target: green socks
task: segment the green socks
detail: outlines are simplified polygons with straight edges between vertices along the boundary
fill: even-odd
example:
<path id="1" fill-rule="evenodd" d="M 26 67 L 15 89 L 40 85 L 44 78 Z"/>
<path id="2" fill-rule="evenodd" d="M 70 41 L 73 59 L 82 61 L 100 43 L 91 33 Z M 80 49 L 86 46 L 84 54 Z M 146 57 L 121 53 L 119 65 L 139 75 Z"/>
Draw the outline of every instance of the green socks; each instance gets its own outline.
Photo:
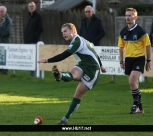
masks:
<path id="1" fill-rule="evenodd" d="M 61 119 L 65 121 L 68 120 L 69 118 L 75 110 L 77 110 L 80 105 L 80 101 L 82 100 L 75 98 L 73 98 L 68 110 L 65 116 L 66 117 L 64 117 Z M 63 73 L 62 71 L 61 75 L 61 79 L 66 82 L 68 82 L 74 79 L 73 78 L 73 77 L 71 73 L 69 72 L 65 72 Z"/>
<path id="2" fill-rule="evenodd" d="M 75 98 L 73 98 L 68 110 L 67 114 L 65 116 L 68 120 L 69 118 L 75 110 L 77 110 L 80 105 L 80 101 L 82 100 Z"/>
<path id="3" fill-rule="evenodd" d="M 73 79 L 73 77 L 71 73 L 69 72 L 62 72 L 61 75 L 61 79 L 66 82 L 72 81 Z"/>

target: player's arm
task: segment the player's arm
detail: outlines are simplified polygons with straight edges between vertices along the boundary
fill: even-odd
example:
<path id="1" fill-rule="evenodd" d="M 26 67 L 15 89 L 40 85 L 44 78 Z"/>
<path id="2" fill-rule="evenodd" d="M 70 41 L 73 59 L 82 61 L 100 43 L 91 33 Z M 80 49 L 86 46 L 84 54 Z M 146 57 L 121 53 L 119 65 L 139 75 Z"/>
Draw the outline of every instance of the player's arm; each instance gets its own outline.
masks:
<path id="1" fill-rule="evenodd" d="M 124 56 L 124 47 L 125 45 L 123 40 L 121 36 L 121 32 L 118 40 L 118 45 L 120 48 L 119 47 L 120 60 L 120 67 L 124 69 L 125 69 Z"/>
<path id="2" fill-rule="evenodd" d="M 53 57 L 48 59 L 43 58 L 43 59 L 38 60 L 38 63 L 49 63 L 58 62 L 63 60 L 67 58 L 72 55 L 72 54 L 67 51 L 64 51 L 64 52 Z"/>
<path id="3" fill-rule="evenodd" d="M 106 71 L 106 69 L 104 68 L 98 55 L 97 56 L 100 66 L 101 70 L 104 74 Z"/>
<path id="4" fill-rule="evenodd" d="M 151 60 L 151 46 L 149 45 L 150 46 L 146 46 L 147 59 L 147 60 Z"/>
<path id="5" fill-rule="evenodd" d="M 147 59 L 146 62 L 147 60 L 146 67 L 146 71 L 152 70 L 151 69 L 151 46 L 149 45 L 150 46 L 146 46 Z"/>
<path id="6" fill-rule="evenodd" d="M 101 61 L 98 55 L 97 56 L 100 66 L 101 68 L 102 64 Z"/>
<path id="7" fill-rule="evenodd" d="M 120 50 L 120 64 L 121 68 L 125 69 L 125 65 L 123 60 L 124 48 L 122 47 L 121 46 L 119 52 Z"/>
<path id="8" fill-rule="evenodd" d="M 119 52 L 120 50 L 120 61 L 122 64 L 123 60 L 123 52 L 124 48 L 122 47 L 121 46 Z"/>

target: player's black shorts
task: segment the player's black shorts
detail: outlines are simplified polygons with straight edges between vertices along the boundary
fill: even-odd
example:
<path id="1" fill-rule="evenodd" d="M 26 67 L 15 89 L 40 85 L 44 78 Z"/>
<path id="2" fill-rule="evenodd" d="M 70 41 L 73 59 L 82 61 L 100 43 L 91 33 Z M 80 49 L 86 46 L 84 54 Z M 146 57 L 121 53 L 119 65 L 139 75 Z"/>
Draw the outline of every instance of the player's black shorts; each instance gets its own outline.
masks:
<path id="1" fill-rule="evenodd" d="M 145 56 L 141 56 L 139 57 L 134 58 L 126 57 L 125 60 L 125 73 L 126 75 L 130 75 L 131 71 L 140 71 L 142 74 L 144 72 L 145 58 Z"/>

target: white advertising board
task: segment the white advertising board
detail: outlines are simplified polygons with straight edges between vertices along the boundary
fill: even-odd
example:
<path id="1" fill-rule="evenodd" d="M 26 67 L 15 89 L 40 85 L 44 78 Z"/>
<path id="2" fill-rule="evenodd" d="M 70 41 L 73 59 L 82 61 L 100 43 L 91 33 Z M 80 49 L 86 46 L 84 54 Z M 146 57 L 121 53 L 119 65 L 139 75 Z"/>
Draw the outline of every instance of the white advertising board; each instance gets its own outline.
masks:
<path id="1" fill-rule="evenodd" d="M 0 68 L 2 69 L 6 69 L 23 70 L 35 70 L 36 68 L 36 44 L 0 44 Z"/>
<path id="2" fill-rule="evenodd" d="M 106 68 L 107 72 L 105 73 L 100 73 L 103 74 L 119 75 L 124 75 L 124 71 L 120 66 L 119 48 L 120 47 L 110 46 L 94 46 L 95 51 L 96 51 L 99 56 L 103 66 Z"/>

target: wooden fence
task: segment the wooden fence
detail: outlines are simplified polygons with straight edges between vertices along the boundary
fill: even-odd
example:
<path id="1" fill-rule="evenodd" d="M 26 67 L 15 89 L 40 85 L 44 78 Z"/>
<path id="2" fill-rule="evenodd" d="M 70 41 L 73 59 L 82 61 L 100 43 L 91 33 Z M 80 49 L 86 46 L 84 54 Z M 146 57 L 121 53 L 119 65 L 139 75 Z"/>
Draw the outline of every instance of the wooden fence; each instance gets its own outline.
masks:
<path id="1" fill-rule="evenodd" d="M 39 11 L 43 18 L 43 22 L 44 30 L 43 34 L 41 35 L 41 39 L 45 44 L 49 44 L 64 45 L 68 44 L 68 42 L 66 42 L 62 36 L 61 31 L 61 26 L 65 23 L 69 22 L 73 23 L 76 27 L 79 34 L 79 31 L 82 19 L 86 16 L 84 16 L 84 11 L 71 11 L 71 10 L 60 13 L 62 12 L 56 11 Z M 13 27 L 11 38 L 11 42 L 14 43 L 23 43 L 23 33 L 25 29 L 28 17 L 28 10 L 26 9 L 20 8 L 16 9 L 12 8 L 9 8 L 8 14 L 12 19 L 14 24 Z M 106 30 L 106 36 L 101 40 L 100 45 L 111 46 L 112 46 L 112 43 L 114 43 L 114 25 L 113 16 L 106 12 L 100 11 L 95 14 L 103 20 L 103 23 Z"/>
<path id="2" fill-rule="evenodd" d="M 14 4 L 11 5 L 13 6 L 7 5 L 6 4 L 7 10 L 7 11 L 9 15 L 13 22 L 12 32 L 11 37 L 11 43 L 23 43 L 23 13 L 24 5 L 22 8 L 21 6 L 17 6 Z"/>
<path id="3" fill-rule="evenodd" d="M 41 37 L 42 41 L 44 41 L 45 44 L 59 44 L 63 45 L 64 44 L 68 44 L 64 39 L 62 36 L 61 31 L 61 26 L 65 23 L 72 22 L 76 27 L 79 34 L 79 31 L 82 19 L 85 17 L 84 12 L 85 11 L 73 11 L 69 10 L 69 11 L 62 12 L 62 13 L 58 11 L 40 11 L 41 16 L 42 14 L 44 27 L 44 32 Z M 103 45 L 111 46 L 111 43 L 114 43 L 113 35 L 114 31 L 113 16 L 108 16 L 110 15 L 106 12 L 99 11 L 98 13 L 97 11 L 97 16 L 101 18 L 103 20 L 104 26 L 106 30 L 106 36 L 102 39 L 100 44 Z M 29 11 L 25 11 L 23 15 L 24 25 L 23 24 L 24 28 L 25 28 L 27 17 L 27 12 Z"/>
<path id="4" fill-rule="evenodd" d="M 66 45 L 70 43 L 66 42 L 62 36 L 61 32 L 61 28 L 62 24 L 69 22 L 74 23 L 79 33 L 79 31 L 82 19 L 85 17 L 84 12 L 85 11 L 78 11 L 72 10 L 74 11 L 68 11 L 62 12 L 56 11 L 39 11 L 43 18 L 43 21 L 44 31 L 41 37 L 41 40 L 46 44 L 62 45 Z M 124 26 L 126 26 L 125 18 L 122 16 L 118 16 L 114 19 L 113 15 L 112 15 L 107 12 L 101 11 L 97 11 L 96 14 L 99 17 L 103 20 L 103 22 L 106 32 L 106 36 L 101 40 L 100 45 L 103 46 L 117 46 L 117 45 L 119 34 L 121 30 Z M 28 16 L 28 12 L 27 8 L 13 8 L 9 7 L 8 13 L 12 19 L 14 24 L 13 27 L 11 38 L 11 42 L 14 43 L 23 43 L 23 33 L 27 22 Z M 149 34 L 150 32 L 151 24 L 153 20 L 153 16 L 139 16 L 137 22 L 138 24 L 146 29 Z"/>

